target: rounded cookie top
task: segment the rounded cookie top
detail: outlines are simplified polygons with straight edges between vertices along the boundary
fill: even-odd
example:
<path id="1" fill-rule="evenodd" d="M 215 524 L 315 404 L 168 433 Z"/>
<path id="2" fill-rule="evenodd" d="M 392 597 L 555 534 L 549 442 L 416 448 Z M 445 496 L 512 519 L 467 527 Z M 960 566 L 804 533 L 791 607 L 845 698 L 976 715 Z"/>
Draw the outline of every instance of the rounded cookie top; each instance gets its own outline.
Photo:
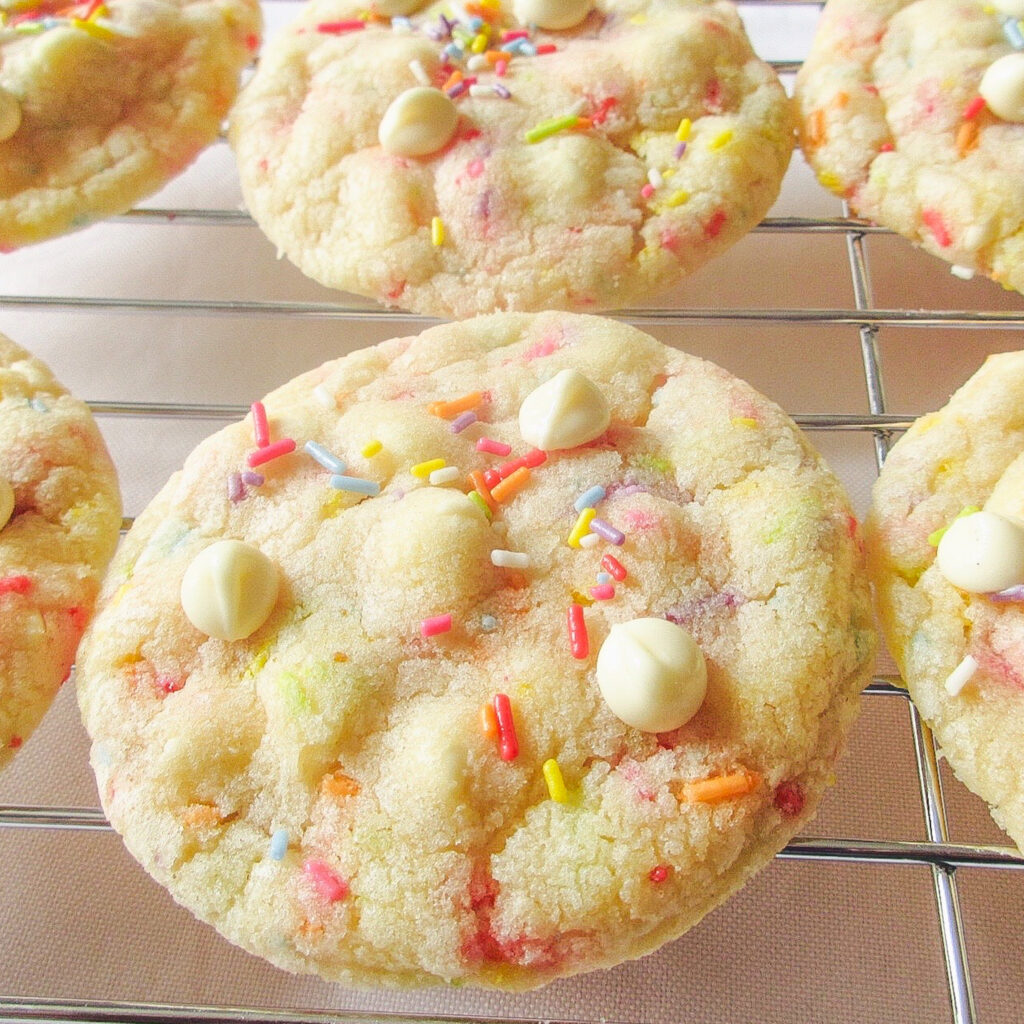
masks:
<path id="1" fill-rule="evenodd" d="M 88 407 L 69 395 L 40 361 L 0 334 L 0 767 L 6 764 L 36 726 L 68 672 L 99 589 L 99 578 L 116 546 L 120 524 L 120 502 L 115 471 Z"/>
<path id="2" fill-rule="evenodd" d="M 182 171 L 217 135 L 237 90 L 240 72 L 258 45 L 260 15 L 257 0 L 107 0 L 103 2 L 66 3 L 59 0 L 0 0 L 0 253 L 86 226 L 104 217 L 122 213 Z"/>
<path id="3" fill-rule="evenodd" d="M 874 647 L 854 523 L 839 485 L 782 410 L 725 371 L 601 317 L 499 314 L 435 328 L 330 362 L 273 392 L 244 419 L 203 442 L 132 527 L 109 574 L 101 610 L 83 646 L 77 681 L 103 805 L 132 852 L 179 900 L 233 941 L 281 966 L 358 984 L 416 985 L 439 980 L 518 989 L 646 953 L 687 929 L 773 855 L 812 814 L 845 739 Z"/>
<path id="4" fill-rule="evenodd" d="M 304 272 L 322 283 L 423 313 L 456 318 L 499 310 L 596 309 L 619 307 L 670 286 L 755 227 L 775 199 L 795 141 L 792 108 L 773 70 L 755 57 L 732 5 L 694 0 L 597 0 L 597 4 L 471 4 L 453 20 L 449 3 L 424 5 L 406 17 L 369 17 L 359 0 L 313 0 L 292 27 L 270 41 L 231 118 L 230 137 L 237 155 L 247 205 L 266 234 Z M 546 30 L 521 22 L 543 7 L 574 9 L 583 20 L 563 30 Z M 423 91 L 412 103 L 403 98 L 411 88 Z M 410 136 L 428 149 L 407 148 Z"/>
<path id="5" fill-rule="evenodd" d="M 1024 775 L 1020 769 L 1024 695 L 1021 651 L 1024 638 L 1023 572 L 1015 582 L 977 574 L 993 561 L 991 540 L 996 541 L 994 561 L 1000 568 L 1012 563 L 1024 542 L 1024 352 L 992 355 L 941 411 L 920 418 L 890 451 L 874 491 L 867 529 L 869 558 L 884 633 L 912 696 L 958 778 L 990 804 L 994 818 L 1024 850 Z M 967 576 L 956 568 L 966 560 L 974 564 Z"/>
<path id="6" fill-rule="evenodd" d="M 796 93 L 801 119 L 801 145 L 820 182 L 848 200 L 854 211 L 895 231 L 950 263 L 980 272 L 1015 290 L 1024 291 L 1024 98 L 1024 36 L 1017 0 L 833 0 L 828 1 L 808 58 L 798 75 Z M 995 81 L 986 72 L 998 62 Z"/>

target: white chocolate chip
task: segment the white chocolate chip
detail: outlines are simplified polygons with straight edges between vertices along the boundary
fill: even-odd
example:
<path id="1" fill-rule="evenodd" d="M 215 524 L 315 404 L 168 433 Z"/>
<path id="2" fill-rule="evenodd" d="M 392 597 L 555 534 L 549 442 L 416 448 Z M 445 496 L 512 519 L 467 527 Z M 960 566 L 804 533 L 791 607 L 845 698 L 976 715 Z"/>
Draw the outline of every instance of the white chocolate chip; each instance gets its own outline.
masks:
<path id="1" fill-rule="evenodd" d="M 1024 582 L 1024 524 L 993 512 L 983 510 L 962 517 L 954 521 L 939 540 L 936 562 L 940 571 L 953 586 L 974 593 L 994 593 Z"/>
<path id="2" fill-rule="evenodd" d="M 453 136 L 457 125 L 458 115 L 454 102 L 442 91 L 433 87 L 417 86 L 403 92 L 390 104 L 381 121 L 378 134 L 381 146 L 389 153 L 400 156 L 421 156 L 433 153 L 444 147 Z"/>
<path id="3" fill-rule="evenodd" d="M 999 117 L 1009 122 L 1024 123 L 1024 51 L 1015 51 L 999 58 L 986 69 L 979 86 L 979 92 L 991 111 Z"/>
<path id="4" fill-rule="evenodd" d="M 0 530 L 4 527 L 10 519 L 14 509 L 15 499 L 13 488 L 8 480 L 4 477 L 0 477 Z"/>
<path id="5" fill-rule="evenodd" d="M 610 424 L 610 410 L 607 400 L 594 382 L 574 369 L 564 369 L 530 393 L 522 403 L 519 413 L 519 425 L 522 438 L 528 443 L 544 451 L 573 448 L 592 440 L 601 435 Z"/>
<path id="6" fill-rule="evenodd" d="M 250 636 L 265 622 L 277 600 L 279 581 L 277 569 L 267 556 L 251 545 L 235 540 L 215 542 L 198 554 L 185 572 L 181 587 L 181 602 L 186 615 L 195 627 L 215 639 L 238 640 Z"/>
<path id="7" fill-rule="evenodd" d="M 992 0 L 992 7 L 999 13 L 1003 15 L 1015 18 L 1024 18 L 1024 0 Z"/>
<path id="8" fill-rule="evenodd" d="M 702 652 L 688 632 L 667 620 L 655 618 L 641 618 L 613 626 L 599 652 L 596 665 L 597 682 L 603 697 L 614 714 L 626 724 L 647 732 L 666 732 L 678 728 L 692 718 L 705 699 L 707 683 L 706 665 Z"/>
<path id="9" fill-rule="evenodd" d="M 20 126 L 22 118 L 21 106 L 16 97 L 0 86 L 0 144 L 13 136 Z"/>
<path id="10" fill-rule="evenodd" d="M 555 30 L 566 29 L 577 25 L 586 19 L 592 8 L 592 0 L 513 0 L 513 11 L 517 21 L 524 25 L 532 25 L 542 29 Z"/>

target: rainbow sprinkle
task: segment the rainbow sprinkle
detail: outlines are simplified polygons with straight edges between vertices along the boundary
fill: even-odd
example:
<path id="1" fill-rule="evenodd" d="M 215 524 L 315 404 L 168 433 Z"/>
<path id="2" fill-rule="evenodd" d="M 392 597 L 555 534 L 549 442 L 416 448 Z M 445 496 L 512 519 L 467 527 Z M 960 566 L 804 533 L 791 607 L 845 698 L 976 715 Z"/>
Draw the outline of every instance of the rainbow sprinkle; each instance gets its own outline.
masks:
<path id="1" fill-rule="evenodd" d="M 442 458 L 435 458 L 413 465 L 410 471 L 414 477 L 423 479 L 428 478 L 432 472 L 446 468 L 446 461 Z"/>
<path id="2" fill-rule="evenodd" d="M 344 899 L 348 894 L 349 888 L 346 882 L 324 862 L 320 860 L 309 860 L 303 866 L 303 872 L 312 883 L 317 892 L 329 902 L 337 902 Z"/>
<path id="3" fill-rule="evenodd" d="M 378 454 L 383 448 L 382 442 L 378 440 L 371 440 L 361 449 L 361 455 L 365 458 L 370 458 Z"/>
<path id="4" fill-rule="evenodd" d="M 460 433 L 475 422 L 477 422 L 477 415 L 473 410 L 469 410 L 458 415 L 451 423 L 451 429 L 452 433 Z"/>
<path id="5" fill-rule="evenodd" d="M 566 542 L 572 547 L 578 548 L 583 537 L 591 531 L 592 521 L 595 519 L 596 513 L 594 509 L 588 506 L 583 508 L 580 512 L 576 522 L 569 534 Z"/>
<path id="6" fill-rule="evenodd" d="M 268 446 L 270 442 L 269 425 L 266 411 L 262 402 L 257 401 L 252 403 L 251 408 L 251 413 L 253 418 L 254 436 L 255 442 L 258 448 L 263 448 Z"/>
<path id="7" fill-rule="evenodd" d="M 380 483 L 367 479 L 335 474 L 330 477 L 330 485 L 338 490 L 370 496 L 377 496 L 380 492 Z"/>
<path id="8" fill-rule="evenodd" d="M 503 761 L 511 761 L 515 759 L 519 752 L 518 742 L 510 700 L 506 694 L 498 693 L 493 696 L 493 705 L 498 727 L 499 747 L 499 755 Z"/>
<path id="9" fill-rule="evenodd" d="M 494 549 L 491 553 L 491 563 L 497 567 L 508 568 L 525 569 L 530 567 L 530 559 L 528 554 L 522 552 L 518 552 L 502 549 Z"/>
<path id="10" fill-rule="evenodd" d="M 445 242 L 445 228 L 443 222 L 440 217 L 434 216 L 431 222 L 431 236 L 432 246 L 439 247 Z"/>
<path id="11" fill-rule="evenodd" d="M 248 454 L 246 460 L 248 467 L 253 468 L 295 451 L 296 443 L 293 439 L 283 438 L 278 441 L 271 443 Z"/>
<path id="12" fill-rule="evenodd" d="M 428 480 L 430 484 L 435 486 L 450 483 L 456 481 L 460 475 L 460 470 L 454 466 L 448 466 L 433 470 L 429 473 Z"/>
<path id="13" fill-rule="evenodd" d="M 623 533 L 602 519 L 595 518 L 590 521 L 590 529 L 605 540 L 617 546 L 621 546 L 624 542 L 625 536 Z"/>
<path id="14" fill-rule="evenodd" d="M 476 442 L 475 446 L 477 451 L 502 456 L 506 456 L 510 454 L 512 449 L 509 444 L 486 437 L 481 437 Z"/>
<path id="15" fill-rule="evenodd" d="M 574 503 L 574 509 L 577 513 L 581 513 L 585 508 L 592 508 L 606 497 L 606 491 L 604 487 L 600 485 L 594 485 L 586 490 L 578 497 Z"/>
<path id="16" fill-rule="evenodd" d="M 568 802 L 569 796 L 558 762 L 553 758 L 549 758 L 542 766 L 542 771 L 548 790 L 550 798 L 555 802 L 564 803 Z"/>
<path id="17" fill-rule="evenodd" d="M 281 861 L 286 854 L 289 842 L 289 835 L 287 829 L 278 829 L 271 835 L 269 855 L 274 861 Z"/>
<path id="18" fill-rule="evenodd" d="M 421 635 L 427 638 L 436 636 L 450 631 L 452 627 L 452 617 L 450 613 L 446 613 L 430 617 L 421 621 L 420 626 Z"/>
<path id="19" fill-rule="evenodd" d="M 347 467 L 345 462 L 318 443 L 311 440 L 304 445 L 304 451 L 323 467 L 335 474 L 344 474 Z"/>
<path id="20" fill-rule="evenodd" d="M 579 660 L 585 660 L 589 655 L 589 638 L 585 622 L 583 607 L 578 603 L 574 603 L 569 606 L 567 617 L 570 646 L 573 657 Z"/>
<path id="21" fill-rule="evenodd" d="M 539 142 L 563 131 L 574 128 L 580 119 L 578 114 L 569 114 L 543 121 L 527 131 L 524 136 L 525 141 L 531 144 Z"/>

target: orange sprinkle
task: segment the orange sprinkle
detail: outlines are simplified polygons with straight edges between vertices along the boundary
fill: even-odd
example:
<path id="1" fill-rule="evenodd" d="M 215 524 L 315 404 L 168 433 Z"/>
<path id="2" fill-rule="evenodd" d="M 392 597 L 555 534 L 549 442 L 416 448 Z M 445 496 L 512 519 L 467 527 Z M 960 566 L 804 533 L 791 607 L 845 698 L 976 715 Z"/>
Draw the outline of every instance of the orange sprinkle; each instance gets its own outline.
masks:
<path id="1" fill-rule="evenodd" d="M 819 108 L 812 111 L 807 120 L 806 134 L 808 142 L 814 146 L 819 146 L 825 141 L 827 133 L 825 121 L 825 113 L 823 109 Z"/>
<path id="2" fill-rule="evenodd" d="M 197 803 L 188 806 L 181 816 L 182 824 L 187 828 L 200 828 L 217 826 L 221 822 L 222 818 L 218 808 L 212 805 L 203 803 Z"/>
<path id="3" fill-rule="evenodd" d="M 441 88 L 441 91 L 446 92 L 454 86 L 462 82 L 463 78 L 462 72 L 458 70 L 454 70 L 449 76 Z"/>
<path id="4" fill-rule="evenodd" d="M 962 158 L 978 145 L 979 135 L 978 120 L 969 120 L 961 123 L 956 134 L 955 143 L 958 156 Z"/>
<path id="5" fill-rule="evenodd" d="M 573 126 L 573 130 L 587 130 L 591 128 L 593 124 L 592 120 L 589 117 L 579 116 Z"/>
<path id="6" fill-rule="evenodd" d="M 761 775 L 755 772 L 739 771 L 725 775 L 711 777 L 691 782 L 677 784 L 674 790 L 677 797 L 681 802 L 694 803 L 715 803 L 725 800 L 746 795 L 754 791 L 761 784 Z"/>
<path id="7" fill-rule="evenodd" d="M 314 941 L 321 938 L 325 931 L 325 927 L 322 923 L 316 922 L 311 922 L 307 919 L 303 919 L 298 929 L 299 933 L 308 940 Z"/>
<path id="8" fill-rule="evenodd" d="M 469 2 L 464 5 L 466 13 L 471 16 L 478 16 L 489 22 L 496 20 L 500 12 L 500 8 L 497 9 L 489 5 L 473 2 Z"/>
<path id="9" fill-rule="evenodd" d="M 346 797 L 358 795 L 361 788 L 358 782 L 347 775 L 339 769 L 327 773 L 321 778 L 320 789 L 323 794 L 338 797 Z"/>
<path id="10" fill-rule="evenodd" d="M 840 91 L 835 96 L 832 103 L 836 108 L 841 109 L 845 108 L 848 104 L 850 99 L 849 94 L 844 91 Z"/>
<path id="11" fill-rule="evenodd" d="M 437 401 L 428 405 L 428 412 L 444 419 L 451 419 L 463 412 L 476 408 L 481 402 L 483 398 L 483 392 L 472 392 L 462 397 L 449 401 Z"/>
<path id="12" fill-rule="evenodd" d="M 502 502 L 510 498 L 521 489 L 529 480 L 532 471 L 524 466 L 519 468 L 496 485 L 491 492 L 493 499 L 498 502 Z"/>
<path id="13" fill-rule="evenodd" d="M 487 50 L 483 55 L 488 62 L 492 64 L 496 64 L 501 61 L 508 61 L 513 55 L 512 53 L 499 50 Z"/>
<path id="14" fill-rule="evenodd" d="M 480 707 L 480 727 L 485 737 L 496 741 L 499 735 L 499 727 L 496 713 L 492 702 L 487 702 Z"/>
<path id="15" fill-rule="evenodd" d="M 481 470 L 475 470 L 469 474 L 468 479 L 473 489 L 475 489 L 492 513 L 496 513 L 498 510 L 497 500 L 493 497 L 493 493 L 486 483 L 484 477 L 484 472 Z"/>

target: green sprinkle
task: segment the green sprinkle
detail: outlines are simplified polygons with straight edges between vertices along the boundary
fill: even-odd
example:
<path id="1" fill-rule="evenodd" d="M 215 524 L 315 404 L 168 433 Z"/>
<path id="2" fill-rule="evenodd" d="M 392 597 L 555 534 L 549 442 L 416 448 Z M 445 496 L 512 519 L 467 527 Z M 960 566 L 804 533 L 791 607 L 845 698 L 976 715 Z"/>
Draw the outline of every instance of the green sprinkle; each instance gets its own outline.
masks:
<path id="1" fill-rule="evenodd" d="M 525 133 L 525 142 L 530 143 L 535 143 L 576 125 L 579 119 L 578 115 L 572 114 L 547 120 L 539 123 Z"/>
<path id="2" fill-rule="evenodd" d="M 484 514 L 489 522 L 493 520 L 493 516 L 483 497 L 476 491 L 470 491 L 468 494 L 469 499 L 475 503 Z"/>
<path id="3" fill-rule="evenodd" d="M 933 547 L 937 547 L 943 536 L 947 531 L 949 527 L 945 526 L 936 530 L 929 535 L 926 542 Z M 981 511 L 980 507 L 971 505 L 965 507 L 954 517 L 954 521 L 975 513 Z"/>
<path id="4" fill-rule="evenodd" d="M 630 459 L 631 464 L 636 468 L 667 475 L 673 471 L 673 465 L 671 461 L 663 457 L 648 453 L 641 453 Z"/>

